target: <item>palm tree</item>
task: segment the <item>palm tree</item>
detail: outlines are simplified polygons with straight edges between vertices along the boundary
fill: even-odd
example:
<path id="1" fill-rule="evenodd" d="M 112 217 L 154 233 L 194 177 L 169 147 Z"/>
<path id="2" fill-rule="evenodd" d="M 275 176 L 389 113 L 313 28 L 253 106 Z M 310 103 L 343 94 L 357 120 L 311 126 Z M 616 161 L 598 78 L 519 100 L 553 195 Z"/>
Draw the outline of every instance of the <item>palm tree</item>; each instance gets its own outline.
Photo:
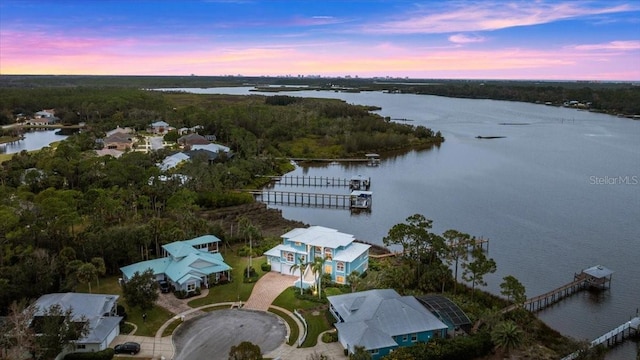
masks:
<path id="1" fill-rule="evenodd" d="M 299 269 L 300 271 L 300 293 L 302 296 L 303 292 L 303 274 L 309 264 L 304 262 L 304 258 L 302 257 L 298 257 L 298 259 L 297 263 L 296 263 L 290 267 L 290 272 L 292 273 Z"/>
<path id="2" fill-rule="evenodd" d="M 91 281 L 97 277 L 97 271 L 95 266 L 91 263 L 84 263 L 77 269 L 76 274 L 77 280 L 82 283 L 87 283 L 89 288 L 89 293 L 91 293 Z"/>
<path id="3" fill-rule="evenodd" d="M 238 227 L 240 232 L 243 237 L 249 241 L 249 264 L 247 270 L 247 277 L 250 277 L 250 273 L 252 266 L 252 247 L 253 239 L 259 237 L 260 233 L 259 228 L 252 224 L 252 223 L 247 217 L 242 217 L 239 221 Z"/>
<path id="4" fill-rule="evenodd" d="M 326 257 L 315 257 L 313 262 L 311 264 L 311 269 L 316 278 L 316 283 L 318 291 L 319 297 L 320 300 L 321 298 L 321 284 L 324 264 L 328 258 L 328 257 L 324 256 Z"/>
<path id="5" fill-rule="evenodd" d="M 505 321 L 500 323 L 492 330 L 491 334 L 491 338 L 494 343 L 498 349 L 503 349 L 506 355 L 508 355 L 510 350 L 517 348 L 522 344 L 523 338 L 523 333 L 521 329 L 512 321 Z"/>

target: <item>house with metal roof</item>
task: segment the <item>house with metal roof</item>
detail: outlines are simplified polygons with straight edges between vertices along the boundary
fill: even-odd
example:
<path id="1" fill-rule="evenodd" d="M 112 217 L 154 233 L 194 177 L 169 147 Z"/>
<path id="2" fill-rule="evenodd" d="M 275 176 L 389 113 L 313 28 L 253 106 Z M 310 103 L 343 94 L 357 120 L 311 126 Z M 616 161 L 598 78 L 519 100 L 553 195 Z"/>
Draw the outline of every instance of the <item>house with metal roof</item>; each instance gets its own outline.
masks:
<path id="1" fill-rule="evenodd" d="M 373 360 L 379 359 L 399 347 L 410 346 L 418 342 L 427 342 L 433 338 L 446 337 L 447 333 L 447 326 L 429 311 L 412 296 L 400 296 L 394 289 L 378 289 L 326 297 L 330 305 L 330 311 L 337 321 L 335 325 L 338 332 L 338 340 L 349 353 L 353 355 L 356 346 L 362 346 L 371 356 Z"/>
<path id="2" fill-rule="evenodd" d="M 369 251 L 370 245 L 355 242 L 354 235 L 342 233 L 337 230 L 320 226 L 312 226 L 308 228 L 296 228 L 282 235 L 283 242 L 265 253 L 268 262 L 271 266 L 271 271 L 300 276 L 300 269 L 291 271 L 292 266 L 312 262 L 316 257 L 324 258 L 323 274 L 330 274 L 332 281 L 341 284 L 347 284 L 347 276 L 354 271 L 363 274 L 368 268 Z M 315 282 L 308 265 L 303 276 L 302 285 L 298 279 L 293 285 L 305 288 L 311 287 Z"/>
<path id="3" fill-rule="evenodd" d="M 157 280 L 166 280 L 176 290 L 194 293 L 197 288 L 207 288 L 212 284 L 230 280 L 231 267 L 225 263 L 223 258 L 219 251 L 219 245 L 220 239 L 212 235 L 206 235 L 184 241 L 176 241 L 162 246 L 164 257 L 140 262 L 120 268 L 123 275 L 123 281 L 128 281 L 137 273 L 142 273 L 148 269 L 152 270 Z"/>
<path id="4" fill-rule="evenodd" d="M 80 322 L 84 321 L 88 322 L 88 333 L 83 337 L 75 341 L 75 352 L 89 352 L 100 351 L 108 348 L 110 343 L 119 335 L 119 324 L 123 317 L 117 316 L 117 303 L 119 295 L 92 294 L 80 293 L 54 293 L 41 296 L 33 305 L 36 310 L 34 314 L 34 321 L 41 317 L 54 305 L 59 305 L 62 311 L 72 309 L 72 321 L 76 322 Z"/>

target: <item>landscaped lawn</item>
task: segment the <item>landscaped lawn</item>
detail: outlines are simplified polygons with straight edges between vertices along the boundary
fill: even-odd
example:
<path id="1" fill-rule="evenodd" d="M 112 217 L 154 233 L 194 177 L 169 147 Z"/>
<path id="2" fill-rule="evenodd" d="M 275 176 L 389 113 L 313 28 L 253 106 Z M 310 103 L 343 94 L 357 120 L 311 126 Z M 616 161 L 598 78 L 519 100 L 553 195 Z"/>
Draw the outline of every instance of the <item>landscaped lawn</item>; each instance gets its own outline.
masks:
<path id="1" fill-rule="evenodd" d="M 288 315 L 279 310 L 270 307 L 269 312 L 273 313 L 279 316 L 288 323 L 290 330 L 289 338 L 287 344 L 291 346 L 295 345 L 297 341 L 299 334 L 299 329 L 295 320 Z"/>
<path id="2" fill-rule="evenodd" d="M 252 258 L 252 266 L 255 270 L 258 277 L 248 284 L 243 281 L 245 275 L 244 273 L 249 262 L 249 257 L 239 257 L 236 252 L 237 245 L 227 249 L 221 249 L 221 253 L 224 259 L 225 263 L 232 267 L 231 277 L 233 282 L 220 285 L 215 285 L 210 287 L 208 295 L 206 297 L 195 299 L 189 302 L 188 305 L 195 308 L 204 305 L 225 302 L 246 301 L 249 297 L 257 280 L 264 274 L 260 266 L 265 261 L 264 257 Z"/>
<path id="3" fill-rule="evenodd" d="M 318 336 L 323 332 L 332 328 L 325 314 L 326 310 L 320 309 L 324 304 L 308 300 L 299 299 L 295 295 L 299 290 L 298 288 L 290 287 L 283 292 L 274 300 L 273 305 L 279 306 L 291 311 L 292 313 L 296 309 L 300 310 L 307 323 L 307 335 L 303 344 L 302 347 L 311 347 L 316 345 Z"/>
<path id="4" fill-rule="evenodd" d="M 146 312 L 147 316 L 146 323 L 142 319 L 142 311 L 138 308 L 130 308 L 126 303 L 122 293 L 121 288 L 118 282 L 118 276 L 109 276 L 111 277 L 101 278 L 99 286 L 93 281 L 91 288 L 93 294 L 112 294 L 120 296 L 118 303 L 123 306 L 128 315 L 126 321 L 133 323 L 138 327 L 134 335 L 147 336 L 155 336 L 156 331 L 168 320 L 174 315 L 158 305 L 154 306 L 151 310 Z M 79 284 L 76 292 L 89 293 L 88 285 L 84 284 Z"/>

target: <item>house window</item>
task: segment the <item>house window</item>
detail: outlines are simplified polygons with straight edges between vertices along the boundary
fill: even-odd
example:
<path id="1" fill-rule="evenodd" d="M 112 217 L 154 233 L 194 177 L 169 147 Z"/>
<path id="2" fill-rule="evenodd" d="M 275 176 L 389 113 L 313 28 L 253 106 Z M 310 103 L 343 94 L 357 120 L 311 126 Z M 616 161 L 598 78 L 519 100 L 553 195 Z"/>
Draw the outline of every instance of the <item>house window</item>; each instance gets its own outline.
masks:
<path id="1" fill-rule="evenodd" d="M 340 284 L 344 284 L 345 282 L 344 276 L 337 276 L 336 278 L 336 282 Z"/>
<path id="2" fill-rule="evenodd" d="M 315 253 L 319 256 L 322 252 L 322 248 L 319 246 L 315 246 Z"/>
<path id="3" fill-rule="evenodd" d="M 332 260 L 332 249 L 329 248 L 325 248 L 325 256 L 327 259 L 328 260 Z"/>
<path id="4" fill-rule="evenodd" d="M 293 262 L 294 261 L 294 257 L 293 253 L 289 252 L 287 252 L 285 256 L 286 256 L 286 260 L 289 262 Z"/>
<path id="5" fill-rule="evenodd" d="M 403 342 L 407 342 L 408 340 L 408 336 L 406 333 L 404 336 L 403 334 L 402 340 Z"/>
<path id="6" fill-rule="evenodd" d="M 325 265 L 325 269 L 324 273 L 329 274 L 331 274 L 333 269 L 332 270 L 332 265 Z"/>
<path id="7" fill-rule="evenodd" d="M 301 242 L 295 242 L 295 246 L 301 246 Z"/>
<path id="8" fill-rule="evenodd" d="M 379 352 L 379 350 L 377 349 L 373 349 L 369 350 L 369 353 L 373 355 L 377 355 Z"/>
<path id="9" fill-rule="evenodd" d="M 411 333 L 411 341 L 413 342 L 417 342 L 417 333 L 413 333 L 412 335 Z"/>
<path id="10" fill-rule="evenodd" d="M 195 291 L 196 287 L 196 283 L 191 283 L 187 284 L 187 291 Z"/>
<path id="11" fill-rule="evenodd" d="M 85 349 L 86 347 L 86 345 L 84 344 L 77 344 L 76 347 L 78 349 Z"/>
<path id="12" fill-rule="evenodd" d="M 336 270 L 340 272 L 344 272 L 344 264 L 345 266 L 344 262 L 337 262 L 336 266 Z"/>

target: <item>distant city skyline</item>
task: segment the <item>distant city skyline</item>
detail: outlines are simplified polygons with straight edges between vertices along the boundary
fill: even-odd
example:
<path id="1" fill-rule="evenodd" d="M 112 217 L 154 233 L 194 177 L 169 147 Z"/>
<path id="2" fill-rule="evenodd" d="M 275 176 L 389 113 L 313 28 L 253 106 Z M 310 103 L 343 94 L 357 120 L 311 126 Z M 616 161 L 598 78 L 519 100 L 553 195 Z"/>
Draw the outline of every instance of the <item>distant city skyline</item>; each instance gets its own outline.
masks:
<path id="1" fill-rule="evenodd" d="M 258 76 L 387 77 L 435 79 L 474 79 L 640 81 L 640 1 L 539 1 L 426 1 L 352 0 L 338 1 L 272 0 L 132 1 L 4 0 L 0 3 L 0 74 L 63 75 L 194 75 L 205 76 L 228 75 Z"/>

